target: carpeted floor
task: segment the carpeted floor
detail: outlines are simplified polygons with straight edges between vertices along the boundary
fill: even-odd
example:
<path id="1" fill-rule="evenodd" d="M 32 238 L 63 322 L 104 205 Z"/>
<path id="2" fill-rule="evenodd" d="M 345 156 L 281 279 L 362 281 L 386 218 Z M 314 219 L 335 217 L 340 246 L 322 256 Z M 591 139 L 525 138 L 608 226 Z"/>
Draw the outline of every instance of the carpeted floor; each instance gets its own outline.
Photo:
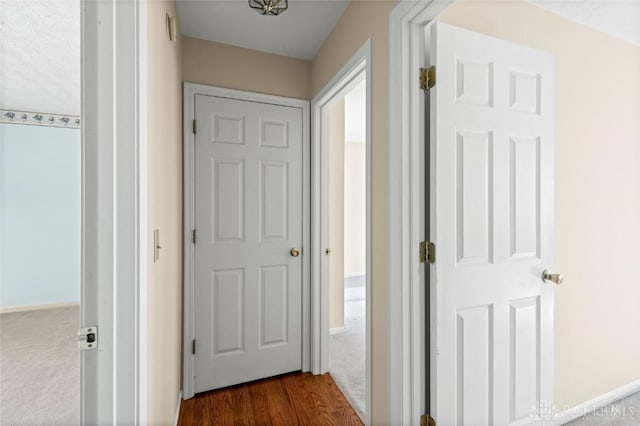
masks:
<path id="1" fill-rule="evenodd" d="M 74 307 L 59 308 L 0 314 L 0 425 L 78 425 L 80 421 L 80 354 L 75 340 L 79 322 L 79 307 Z"/>
<path id="2" fill-rule="evenodd" d="M 586 415 L 566 424 L 569 426 L 613 426 L 640 425 L 640 393 L 637 393 Z"/>
<path id="3" fill-rule="evenodd" d="M 365 375 L 366 349 L 365 323 L 366 307 L 366 296 L 364 276 L 345 279 L 345 332 L 330 336 L 330 348 L 329 352 L 330 362 L 329 372 L 338 386 L 361 419 L 365 422 L 365 393 L 366 379 Z"/>

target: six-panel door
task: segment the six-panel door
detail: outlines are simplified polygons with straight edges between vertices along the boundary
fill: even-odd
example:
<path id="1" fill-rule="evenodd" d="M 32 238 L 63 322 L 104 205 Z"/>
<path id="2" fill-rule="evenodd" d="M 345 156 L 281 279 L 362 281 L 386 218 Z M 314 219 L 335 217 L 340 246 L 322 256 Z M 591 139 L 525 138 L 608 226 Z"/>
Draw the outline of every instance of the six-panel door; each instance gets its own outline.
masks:
<path id="1" fill-rule="evenodd" d="M 210 96 L 196 95 L 197 133 L 195 139 L 195 218 L 197 233 L 195 253 L 195 391 L 199 392 L 301 369 L 302 257 L 292 257 L 290 250 L 302 244 L 302 110 L 298 108 Z"/>
<path id="2" fill-rule="evenodd" d="M 432 385 L 432 405 L 437 423 L 443 425 L 483 425 L 538 424 L 553 417 L 552 395 L 553 329 L 553 287 L 541 280 L 542 270 L 552 268 L 553 158 L 553 64 L 549 54 L 437 22 L 431 29 L 430 44 L 437 71 L 437 83 L 431 94 L 431 124 L 432 158 L 431 190 L 436 206 L 434 211 L 436 262 L 431 269 L 431 281 L 435 286 L 435 345 L 436 380 Z"/>

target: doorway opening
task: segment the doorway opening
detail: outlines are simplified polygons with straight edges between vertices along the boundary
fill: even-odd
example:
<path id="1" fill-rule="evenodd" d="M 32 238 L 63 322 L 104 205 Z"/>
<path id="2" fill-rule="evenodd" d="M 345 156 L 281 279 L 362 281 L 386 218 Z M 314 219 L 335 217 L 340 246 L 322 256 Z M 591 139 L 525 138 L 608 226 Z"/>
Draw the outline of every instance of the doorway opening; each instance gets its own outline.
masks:
<path id="1" fill-rule="evenodd" d="M 329 251 L 329 320 L 330 324 L 329 355 L 329 372 L 359 415 L 364 418 L 365 406 L 365 367 L 366 353 L 365 349 L 366 285 L 366 78 L 361 74 L 355 87 L 336 99 L 328 108 L 329 146 Z"/>
<path id="2" fill-rule="evenodd" d="M 364 422 L 370 415 L 370 279 L 370 67 L 370 41 L 366 42 L 335 77 L 312 102 L 313 151 L 312 210 L 313 271 L 312 282 L 319 282 L 320 295 L 312 300 L 312 309 L 319 313 L 320 319 L 314 316 L 313 335 L 320 337 L 319 346 L 314 347 L 314 373 L 329 372 L 344 395 Z"/>
<path id="3" fill-rule="evenodd" d="M 0 386 L 0 424 L 80 424 L 81 363 L 76 337 L 80 325 L 81 277 L 82 178 L 81 89 L 81 0 L 62 0 L 53 2 L 3 2 L 0 17 L 2 23 L 0 49 L 2 72 L 0 87 Z"/>

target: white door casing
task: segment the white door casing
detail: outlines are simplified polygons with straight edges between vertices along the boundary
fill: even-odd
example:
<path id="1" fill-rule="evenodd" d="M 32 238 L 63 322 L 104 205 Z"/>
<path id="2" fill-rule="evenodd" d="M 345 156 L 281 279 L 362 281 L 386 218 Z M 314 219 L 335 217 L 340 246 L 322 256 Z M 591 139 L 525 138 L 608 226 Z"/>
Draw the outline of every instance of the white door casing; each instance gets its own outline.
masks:
<path id="1" fill-rule="evenodd" d="M 146 71 L 146 36 L 147 8 L 144 2 L 82 1 L 81 25 L 82 123 L 82 279 L 80 327 L 98 326 L 98 348 L 81 352 L 81 383 L 80 406 L 82 424 L 144 424 L 146 417 L 146 348 L 145 341 L 146 284 L 144 247 L 146 220 L 144 213 L 146 199 L 145 174 L 145 132 L 146 102 L 144 78 Z"/>
<path id="2" fill-rule="evenodd" d="M 195 228 L 197 232 L 195 251 L 195 393 L 301 369 L 302 363 L 302 254 L 295 258 L 290 252 L 293 247 L 302 250 L 303 222 L 302 179 L 302 152 L 303 132 L 301 108 L 203 95 L 195 95 L 195 115 L 198 125 L 195 141 Z"/>
<path id="3" fill-rule="evenodd" d="M 436 22 L 426 34 L 429 56 L 437 71 L 436 85 L 430 93 L 431 180 L 431 240 L 436 242 L 436 262 L 430 269 L 431 293 L 431 343 L 432 353 L 431 414 L 440 425 L 482 425 L 541 424 L 543 419 L 552 420 L 553 356 L 553 284 L 543 283 L 541 276 L 544 269 L 552 269 L 553 201 L 553 62 L 550 54 Z"/>
<path id="4" fill-rule="evenodd" d="M 328 183 L 330 170 L 328 158 L 328 126 L 327 107 L 354 87 L 360 78 L 364 77 L 366 86 L 366 238 L 366 276 L 371 276 L 371 126 L 372 72 L 371 57 L 372 41 L 368 39 L 314 97 L 311 103 L 312 136 L 311 149 L 311 204 L 313 208 L 310 219 L 311 243 L 310 257 L 312 277 L 310 334 L 310 370 L 315 374 L 325 374 L 329 368 L 329 301 L 328 260 L 324 250 L 328 246 L 329 226 Z M 366 337 L 365 418 L 370 420 L 371 406 L 371 297 L 366 297 Z M 366 279 L 366 294 L 371 295 L 371 280 Z"/>

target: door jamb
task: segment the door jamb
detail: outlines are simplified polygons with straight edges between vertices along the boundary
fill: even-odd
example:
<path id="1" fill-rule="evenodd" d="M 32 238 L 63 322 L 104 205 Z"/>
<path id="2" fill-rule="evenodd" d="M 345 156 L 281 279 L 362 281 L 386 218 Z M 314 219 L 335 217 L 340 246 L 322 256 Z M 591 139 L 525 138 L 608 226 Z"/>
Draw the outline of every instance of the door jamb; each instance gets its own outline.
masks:
<path id="1" fill-rule="evenodd" d="M 364 74 L 366 81 L 366 270 L 366 351 L 365 422 L 371 425 L 371 246 L 371 132 L 372 54 L 371 39 L 368 39 L 311 101 L 312 138 L 312 209 L 311 213 L 312 269 L 312 373 L 317 374 L 327 373 L 329 366 L 329 328 L 328 263 L 323 255 L 324 251 L 323 247 L 328 247 L 329 236 L 328 184 L 329 173 L 328 164 L 328 148 L 327 137 L 328 133 L 326 112 L 322 110 L 337 97 L 346 93 L 359 79 Z"/>
<path id="2" fill-rule="evenodd" d="M 142 2 L 97 1 L 82 0 L 81 5 L 81 115 L 82 119 L 81 170 L 82 229 L 81 234 L 81 290 L 80 327 L 97 326 L 99 333 L 98 348 L 81 352 L 81 424 L 141 424 L 146 422 L 146 298 L 145 231 L 146 187 L 144 183 L 146 168 L 146 101 L 144 79 L 146 75 L 146 30 L 147 6 Z"/>
<path id="3" fill-rule="evenodd" d="M 425 268 L 419 261 L 418 252 L 419 242 L 428 239 L 424 234 L 426 213 L 424 208 L 428 177 L 424 175 L 424 149 L 425 131 L 423 95 L 418 86 L 418 69 L 427 65 L 424 42 L 424 28 L 453 3 L 449 0 L 404 0 L 392 10 L 389 19 L 389 104 L 389 247 L 389 424 L 417 424 L 425 411 L 427 394 L 431 396 L 432 407 L 436 396 L 426 388 L 431 384 L 425 383 L 427 354 L 426 355 L 425 280 Z M 435 361 L 430 364 L 431 377 L 435 377 Z M 431 319 L 436 312 L 431 310 Z M 434 337 L 431 332 L 431 344 Z"/>
<path id="4" fill-rule="evenodd" d="M 309 371 L 311 364 L 310 310 L 311 306 L 310 269 L 310 211 L 311 202 L 310 189 L 310 144 L 309 101 L 291 98 L 256 93 L 185 82 L 183 88 L 183 201 L 184 211 L 183 254 L 184 258 L 183 277 L 183 399 L 192 398 L 195 394 L 195 385 L 194 381 L 195 365 L 192 344 L 195 334 L 195 309 L 194 290 L 195 246 L 192 241 L 192 231 L 195 227 L 195 137 L 191 124 L 195 117 L 195 95 L 205 95 L 298 108 L 302 109 L 303 157 L 302 169 L 303 179 L 302 193 L 303 197 L 302 270 L 302 371 Z"/>

